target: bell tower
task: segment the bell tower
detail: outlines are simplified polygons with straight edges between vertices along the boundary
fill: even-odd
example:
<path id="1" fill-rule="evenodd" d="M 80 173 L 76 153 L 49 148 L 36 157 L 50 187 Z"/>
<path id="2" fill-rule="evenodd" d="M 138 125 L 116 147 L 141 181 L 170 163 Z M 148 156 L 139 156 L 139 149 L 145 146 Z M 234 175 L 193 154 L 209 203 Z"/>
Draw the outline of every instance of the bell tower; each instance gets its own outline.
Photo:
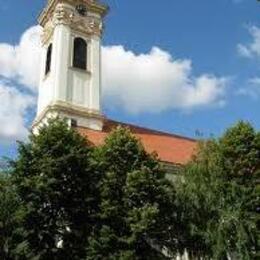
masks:
<path id="1" fill-rule="evenodd" d="M 101 42 L 103 27 L 103 18 L 107 12 L 108 8 L 97 0 L 48 0 L 47 5 L 40 15 L 38 20 L 43 29 L 41 40 L 42 46 L 41 73 L 40 77 L 39 92 L 37 115 L 33 125 L 33 130 L 37 130 L 49 118 L 58 116 L 62 118 L 67 118 L 71 124 L 90 128 L 96 130 L 102 130 L 103 124 L 103 118 L 101 110 Z"/>

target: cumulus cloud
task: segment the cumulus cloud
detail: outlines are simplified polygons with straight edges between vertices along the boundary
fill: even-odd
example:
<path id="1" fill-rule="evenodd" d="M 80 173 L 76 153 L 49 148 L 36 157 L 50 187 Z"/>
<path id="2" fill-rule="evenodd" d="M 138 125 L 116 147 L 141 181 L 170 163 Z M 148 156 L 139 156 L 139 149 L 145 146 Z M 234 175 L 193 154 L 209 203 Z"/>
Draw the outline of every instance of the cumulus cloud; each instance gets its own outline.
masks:
<path id="1" fill-rule="evenodd" d="M 260 55 L 260 28 L 256 26 L 250 26 L 249 28 L 248 26 L 248 31 L 252 38 L 251 42 L 250 42 L 247 44 L 238 44 L 237 48 L 240 55 L 247 58 L 259 57 Z"/>
<path id="2" fill-rule="evenodd" d="M 6 43 L 0 43 L 0 99 L 1 103 L 0 108 L 0 143 L 24 139 L 28 133 L 26 126 L 26 114 L 28 110 L 34 107 L 36 98 L 34 92 L 35 94 L 37 88 L 39 75 L 39 65 L 40 57 L 39 53 L 40 47 L 40 27 L 34 26 L 25 31 L 20 40 L 19 44 L 15 45 L 11 45 Z"/>
<path id="3" fill-rule="evenodd" d="M 26 112 L 35 104 L 35 100 L 33 96 L 26 94 L 24 94 L 13 87 L 6 82 L 0 81 L 0 98 L 1 102 L 0 109 L 0 140 L 8 142 L 12 140 L 23 139 L 27 136 L 27 129 L 25 125 L 25 120 Z"/>
<path id="4" fill-rule="evenodd" d="M 40 32 L 41 30 L 39 26 L 34 26 L 25 31 L 23 34 L 18 45 L 12 45 L 4 43 L 0 43 L 0 76 L 7 78 L 16 80 L 18 83 L 22 84 L 31 90 L 35 91 L 37 89 L 39 77 L 40 51 Z"/>
<path id="5" fill-rule="evenodd" d="M 204 74 L 196 77 L 192 74 L 192 64 L 190 60 L 184 59 L 175 59 L 167 52 L 157 47 L 153 47 L 149 53 L 136 54 L 131 51 L 127 51 L 123 46 L 108 46 L 103 48 L 103 77 L 104 97 L 108 98 L 132 113 L 147 112 L 159 112 L 171 109 L 190 109 L 205 106 L 223 104 L 226 88 L 227 79 L 223 78 L 219 78 L 213 75 Z"/>
<path id="6" fill-rule="evenodd" d="M 157 47 L 153 47 L 149 53 L 136 54 L 132 51 L 128 51 L 122 46 L 106 46 L 102 48 L 102 67 L 104 94 L 105 98 L 109 105 L 119 105 L 128 112 L 135 113 L 149 112 L 152 113 L 158 113 L 162 111 L 174 109 L 183 110 L 190 110 L 195 108 L 216 105 L 223 105 L 225 99 L 225 95 L 227 83 L 227 79 L 208 74 L 204 74 L 197 76 L 193 75 L 191 60 L 185 59 L 175 59 L 167 52 Z M 1 104 L 0 113 L 0 124 L 5 127 L 0 128 L 0 139 L 23 138 L 26 134 L 26 113 L 34 104 L 35 97 L 37 90 L 39 76 L 40 52 L 40 32 L 41 30 L 39 26 L 33 26 L 24 32 L 18 44 L 14 46 L 6 43 L 0 43 L 0 76 L 9 82 L 15 83 L 12 85 L 1 82 L 1 100 L 6 100 Z M 18 84 L 21 88 L 15 88 Z"/>

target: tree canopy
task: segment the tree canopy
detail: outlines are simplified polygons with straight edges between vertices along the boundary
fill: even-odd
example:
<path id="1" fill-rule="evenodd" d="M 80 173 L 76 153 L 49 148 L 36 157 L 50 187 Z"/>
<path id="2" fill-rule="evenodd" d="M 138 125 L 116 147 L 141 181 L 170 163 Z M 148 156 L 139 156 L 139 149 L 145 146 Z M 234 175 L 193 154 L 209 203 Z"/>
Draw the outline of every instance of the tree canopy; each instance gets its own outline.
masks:
<path id="1" fill-rule="evenodd" d="M 249 123 L 241 122 L 227 130 L 220 138 L 200 142 L 195 160 L 173 173 L 178 177 L 168 180 L 164 169 L 156 156 L 147 153 L 139 140 L 127 129 L 120 127 L 114 129 L 106 139 L 104 144 L 98 147 L 94 147 L 73 129 L 69 128 L 66 121 L 51 120 L 43 126 L 37 135 L 31 134 L 28 142 L 19 144 L 18 157 L 12 163 L 8 173 L 0 174 L 0 258 L 5 260 L 78 259 L 96 260 L 101 259 L 122 260 L 171 259 L 187 252 L 191 259 L 239 259 L 246 260 L 259 258 L 259 195 L 260 135 Z"/>
<path id="2" fill-rule="evenodd" d="M 99 224 L 93 235 L 90 239 L 88 259 L 162 259 L 166 258 L 162 254 L 162 249 L 170 239 L 170 229 L 172 225 L 172 212 L 174 212 L 174 191 L 173 186 L 165 177 L 156 158 L 146 153 L 140 142 L 127 130 L 123 128 L 118 128 L 107 138 L 104 145 L 100 148 L 98 160 L 102 166 L 100 167 L 102 178 L 100 185 L 100 200 Z"/>
<path id="3" fill-rule="evenodd" d="M 17 188 L 17 192 L 20 199 L 25 208 L 25 214 L 22 225 L 26 234 L 24 238 L 28 246 L 30 254 L 25 257 L 28 259 L 34 258 L 41 259 L 82 259 L 85 254 L 85 244 L 92 225 L 92 216 L 96 206 L 95 197 L 94 198 L 96 178 L 89 158 L 92 150 L 84 138 L 68 127 L 65 121 L 53 120 L 49 122 L 49 126 L 43 126 L 37 135 L 31 134 L 29 142 L 25 144 L 21 143 L 19 147 L 19 154 L 18 158 L 13 165 L 13 181 Z"/>
<path id="4" fill-rule="evenodd" d="M 259 208 L 259 166 L 260 158 L 259 133 L 256 133 L 251 125 L 245 122 L 240 122 L 236 125 L 228 129 L 224 135 L 219 139 L 207 141 L 202 143 L 195 161 L 191 162 L 183 171 L 183 179 L 178 186 L 178 192 L 179 203 L 182 208 L 183 220 L 188 226 L 186 241 L 188 250 L 193 254 L 206 257 L 210 257 L 214 259 L 227 259 L 228 256 L 237 259 L 253 259 L 259 250 L 259 236 L 258 232 L 259 228 L 259 215 L 257 211 L 257 204 Z"/>

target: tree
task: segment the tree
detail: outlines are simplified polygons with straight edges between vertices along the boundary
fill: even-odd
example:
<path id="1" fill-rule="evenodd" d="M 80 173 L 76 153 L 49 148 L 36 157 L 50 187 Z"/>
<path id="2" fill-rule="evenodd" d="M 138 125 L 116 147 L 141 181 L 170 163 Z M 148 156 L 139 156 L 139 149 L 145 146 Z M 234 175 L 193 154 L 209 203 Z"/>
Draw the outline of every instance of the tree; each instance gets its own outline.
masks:
<path id="1" fill-rule="evenodd" d="M 223 169 L 226 174 L 226 179 L 227 181 L 231 180 L 236 188 L 238 192 L 237 196 L 245 195 L 243 209 L 247 213 L 247 217 L 255 223 L 258 230 L 260 230 L 260 219 L 259 215 L 260 199 L 260 132 L 257 133 L 249 123 L 240 121 L 237 125 L 228 129 L 219 142 L 221 158 L 222 158 L 221 163 Z M 260 234 L 258 231 L 258 241 L 255 237 L 255 244 L 254 248 L 259 252 L 260 250 Z"/>
<path id="2" fill-rule="evenodd" d="M 19 207 L 19 201 L 14 187 L 11 182 L 11 177 L 5 173 L 0 173 L 0 258 L 5 260 L 12 259 L 13 254 L 17 240 L 17 235 L 15 232 L 19 225 L 18 213 Z"/>
<path id="3" fill-rule="evenodd" d="M 140 143 L 130 132 L 130 130 L 119 127 L 111 133 L 107 139 L 104 146 L 100 148 L 97 154 L 97 159 L 100 163 L 99 169 L 103 177 L 100 184 L 100 204 L 99 221 L 100 225 L 93 231 L 88 250 L 88 259 L 163 259 L 167 258 L 162 254 L 162 248 L 169 243 L 171 232 L 170 228 L 172 224 L 174 209 L 173 203 L 174 199 L 174 189 L 170 182 L 167 181 L 163 172 L 156 158 L 146 153 L 143 147 Z"/>
<path id="4" fill-rule="evenodd" d="M 165 174 L 155 155 L 148 154 L 138 140 L 126 129 L 119 127 L 108 136 L 103 146 L 94 148 L 73 129 L 69 129 L 65 121 L 50 120 L 47 125 L 43 126 L 37 135 L 31 134 L 28 143 L 21 143 L 19 147 L 18 159 L 13 162 L 11 173 L 0 180 L 0 255 L 4 259 L 89 259 L 123 259 L 166 259 L 174 256 L 176 252 L 183 253 L 186 248 L 193 260 L 200 256 L 206 259 L 225 259 L 229 256 L 238 259 L 253 259 L 259 249 L 257 237 L 259 226 L 259 175 L 260 135 L 247 123 L 242 122 L 230 129 L 219 139 L 207 141 L 202 143 L 195 160 L 181 170 L 183 174 L 179 181 L 173 184 L 165 178 Z"/>
<path id="5" fill-rule="evenodd" d="M 177 191 L 179 204 L 182 212 L 182 219 L 188 228 L 185 230 L 186 240 L 186 247 L 191 254 L 215 259 L 225 259 L 229 256 L 238 259 L 252 259 L 256 256 L 257 246 L 257 229 L 256 206 L 259 201 L 259 188 L 257 192 L 257 176 L 259 172 L 260 149 L 259 142 L 259 136 L 249 124 L 244 122 L 239 122 L 237 125 L 227 130 L 225 134 L 218 140 L 212 140 L 202 143 L 196 159 L 184 169 L 184 179 L 179 183 Z"/>
<path id="6" fill-rule="evenodd" d="M 88 234 L 91 229 L 94 214 L 96 206 L 95 197 L 96 177 L 91 165 L 91 158 L 92 148 L 88 145 L 87 141 L 72 129 L 70 129 L 65 121 L 55 120 L 50 120 L 47 125 L 42 126 L 37 135 L 31 134 L 28 143 L 20 143 L 19 147 L 18 158 L 13 164 L 13 177 L 19 197 L 25 209 L 25 213 L 23 221 L 24 237 L 23 243 L 27 243 L 29 247 L 29 254 L 25 259 L 83 259 L 85 256 L 85 250 Z"/>
<path id="7" fill-rule="evenodd" d="M 219 143 L 220 152 L 222 161 L 221 162 L 224 171 L 227 175 L 226 178 L 235 181 L 244 185 L 248 184 L 251 186 L 252 181 L 256 176 L 259 172 L 260 168 L 260 133 L 257 134 L 253 127 L 248 123 L 241 121 L 235 126 L 228 129 L 224 135 L 220 138 Z"/>

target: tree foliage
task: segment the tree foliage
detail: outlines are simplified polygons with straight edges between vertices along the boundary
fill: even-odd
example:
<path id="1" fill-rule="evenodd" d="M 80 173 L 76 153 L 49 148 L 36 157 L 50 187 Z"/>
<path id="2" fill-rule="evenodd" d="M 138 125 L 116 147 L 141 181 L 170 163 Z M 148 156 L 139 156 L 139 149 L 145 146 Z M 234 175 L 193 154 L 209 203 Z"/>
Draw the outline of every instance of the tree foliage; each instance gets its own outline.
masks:
<path id="1" fill-rule="evenodd" d="M 260 134 L 256 132 L 250 124 L 242 122 L 231 128 L 219 139 L 202 142 L 195 159 L 180 171 L 178 181 L 173 183 L 167 180 L 165 173 L 155 155 L 148 154 L 142 145 L 131 133 L 129 129 L 118 127 L 106 139 L 103 146 L 93 147 L 73 129 L 69 129 L 65 121 L 51 120 L 47 126 L 43 126 L 37 135 L 31 134 L 28 142 L 19 144 L 18 158 L 13 162 L 8 174 L 0 175 L 0 258 L 5 260 L 14 259 L 20 260 L 55 259 L 121 260 L 170 259 L 178 253 L 182 254 L 188 250 L 191 259 L 201 258 L 221 260 L 229 258 L 234 259 L 256 259 L 259 251 L 259 188 Z"/>
<path id="2" fill-rule="evenodd" d="M 104 146 L 100 148 L 99 152 L 100 168 L 103 177 L 100 184 L 100 199 L 99 225 L 90 239 L 87 259 L 164 259 L 161 249 L 165 246 L 170 237 L 170 230 L 172 217 L 174 193 L 172 185 L 166 180 L 164 175 L 156 158 L 146 153 L 143 147 L 137 139 L 127 130 L 122 128 L 118 128 L 107 138 Z"/>
<path id="3" fill-rule="evenodd" d="M 29 259 L 81 259 L 85 254 L 84 248 L 88 234 L 91 228 L 93 212 L 96 206 L 94 194 L 95 184 L 95 177 L 91 168 L 90 157 L 91 149 L 84 139 L 73 130 L 68 128 L 66 122 L 57 120 L 51 120 L 48 126 L 43 126 L 37 135 L 32 134 L 28 143 L 21 143 L 19 147 L 19 155 L 13 166 L 14 168 L 13 176 L 14 182 L 17 188 L 17 192 L 26 210 L 23 222 L 23 226 L 25 234 L 24 240 L 28 244 L 30 254 L 26 256 Z"/>
<path id="4" fill-rule="evenodd" d="M 21 225 L 22 211 L 20 206 L 20 202 L 17 195 L 14 185 L 12 185 L 11 178 L 7 173 L 0 173 L 0 259 L 8 260 L 14 259 L 16 254 L 15 252 L 17 243 L 21 242 L 19 234 L 19 229 Z"/>
<path id="5" fill-rule="evenodd" d="M 253 259 L 259 249 L 257 235 L 259 226 L 259 216 L 257 213 L 257 204 L 259 207 L 259 167 L 260 157 L 259 134 L 255 132 L 250 123 L 240 122 L 237 125 L 227 130 L 225 134 L 219 139 L 202 143 L 196 160 L 189 165 L 184 170 L 184 180 L 178 184 L 178 195 L 180 208 L 182 206 L 183 221 L 187 223 L 186 238 L 187 247 L 191 254 L 216 259 L 225 259 L 232 256 L 236 259 Z"/>

